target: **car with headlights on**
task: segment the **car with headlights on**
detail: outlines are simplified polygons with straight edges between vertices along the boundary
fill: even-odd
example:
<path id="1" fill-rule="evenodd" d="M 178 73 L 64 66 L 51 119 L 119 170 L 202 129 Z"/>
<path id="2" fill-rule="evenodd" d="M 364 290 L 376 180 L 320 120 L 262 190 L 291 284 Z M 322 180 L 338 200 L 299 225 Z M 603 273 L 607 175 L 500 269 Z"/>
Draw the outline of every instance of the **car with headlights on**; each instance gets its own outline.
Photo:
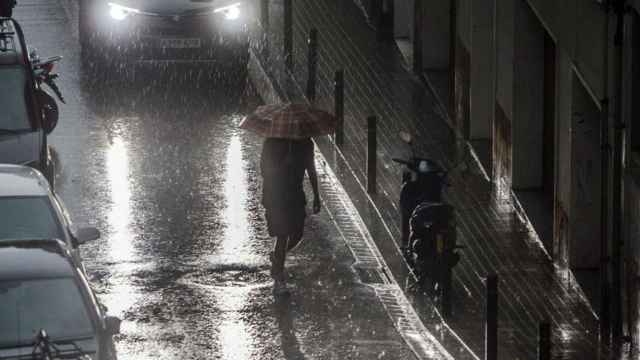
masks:
<path id="1" fill-rule="evenodd" d="M 249 44 L 249 30 L 254 18 L 252 7 L 249 1 L 209 0 L 81 0 L 79 8 L 79 34 L 84 57 L 90 59 L 99 58 L 122 68 L 121 64 L 132 63 L 166 64 L 177 63 L 203 63 L 216 70 L 246 68 Z"/>
<path id="2" fill-rule="evenodd" d="M 71 254 L 77 266 L 84 269 L 79 249 L 80 245 L 100 237 L 99 231 L 93 227 L 78 228 L 73 225 L 71 218 L 63 203 L 56 193 L 54 193 L 44 176 L 36 170 L 30 167 L 18 165 L 0 164 L 0 245 L 6 241 L 26 239 L 59 239 Z"/>
<path id="3" fill-rule="evenodd" d="M 107 315 L 104 306 L 100 304 L 82 271 L 76 267 L 64 243 L 54 239 L 36 240 L 23 240 L 0 242 L 0 314 L 0 360 L 29 359 L 74 359 L 117 360 L 113 337 L 120 332 L 120 319 Z"/>

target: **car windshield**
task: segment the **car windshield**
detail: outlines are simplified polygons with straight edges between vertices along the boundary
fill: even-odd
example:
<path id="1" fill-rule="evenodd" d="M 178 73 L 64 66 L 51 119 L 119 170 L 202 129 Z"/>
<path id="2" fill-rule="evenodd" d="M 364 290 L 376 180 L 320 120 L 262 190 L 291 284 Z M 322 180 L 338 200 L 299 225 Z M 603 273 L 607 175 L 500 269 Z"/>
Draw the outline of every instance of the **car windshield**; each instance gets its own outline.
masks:
<path id="1" fill-rule="evenodd" d="M 23 346 L 32 344 L 36 333 L 41 329 L 45 328 L 52 341 L 77 339 L 89 337 L 94 334 L 94 329 L 78 287 L 72 278 L 46 278 L 14 281 L 10 280 L 0 280 L 0 324 L 0 348 Z"/>
<path id="2" fill-rule="evenodd" d="M 0 66 L 0 94 L 0 110 L 0 129 L 15 130 L 24 130 L 31 129 L 27 104 L 25 96 L 25 92 L 27 81 L 27 77 L 23 68 L 19 66 Z"/>
<path id="3" fill-rule="evenodd" d="M 0 197 L 0 241 L 4 240 L 55 239 L 66 240 L 60 224 L 52 206 L 47 196 L 35 196 L 33 197 Z"/>

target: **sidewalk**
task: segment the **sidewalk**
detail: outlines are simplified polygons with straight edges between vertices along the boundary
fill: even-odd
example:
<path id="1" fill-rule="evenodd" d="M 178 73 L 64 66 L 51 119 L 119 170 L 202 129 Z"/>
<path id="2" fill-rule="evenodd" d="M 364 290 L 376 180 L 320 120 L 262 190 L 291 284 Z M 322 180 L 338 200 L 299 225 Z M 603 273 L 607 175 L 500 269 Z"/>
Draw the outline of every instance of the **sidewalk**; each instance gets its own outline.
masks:
<path id="1" fill-rule="evenodd" d="M 402 285 L 413 281 L 395 242 L 400 236 L 397 202 L 400 188 L 400 168 L 391 162 L 391 158 L 407 150 L 396 134 L 401 130 L 412 131 L 418 140 L 420 153 L 439 161 L 448 167 L 467 159 L 451 176 L 452 185 L 446 197 L 457 209 L 459 216 L 459 242 L 466 246 L 459 266 L 454 270 L 454 318 L 444 323 L 433 306 L 421 296 L 407 292 L 427 329 L 457 358 L 481 358 L 484 352 L 483 336 L 484 278 L 492 271 L 500 275 L 500 308 L 499 355 L 505 359 L 534 359 L 536 355 L 537 329 L 540 321 L 548 318 L 552 325 L 554 354 L 564 359 L 592 359 L 598 351 L 597 318 L 569 270 L 556 268 L 542 247 L 531 225 L 521 220 L 509 196 L 497 193 L 476 164 L 468 159 L 466 142 L 457 140 L 447 125 L 440 106 L 428 89 L 404 68 L 402 57 L 394 44 L 377 43 L 374 32 L 366 23 L 360 9 L 350 0 L 295 0 L 294 5 L 294 72 L 292 81 L 282 68 L 283 1 L 271 0 L 268 39 L 270 58 L 260 56 L 260 61 L 275 82 L 275 88 L 292 101 L 301 101 L 306 79 L 306 35 L 313 26 L 319 30 L 319 60 L 317 106 L 333 110 L 333 73 L 340 68 L 345 70 L 345 145 L 338 150 L 328 138 L 316 139 L 326 162 L 345 188 L 395 279 Z M 365 192 L 366 117 L 370 115 L 378 115 L 378 194 L 370 196 Z M 264 54 L 260 47 L 266 43 L 259 40 L 256 53 Z"/>

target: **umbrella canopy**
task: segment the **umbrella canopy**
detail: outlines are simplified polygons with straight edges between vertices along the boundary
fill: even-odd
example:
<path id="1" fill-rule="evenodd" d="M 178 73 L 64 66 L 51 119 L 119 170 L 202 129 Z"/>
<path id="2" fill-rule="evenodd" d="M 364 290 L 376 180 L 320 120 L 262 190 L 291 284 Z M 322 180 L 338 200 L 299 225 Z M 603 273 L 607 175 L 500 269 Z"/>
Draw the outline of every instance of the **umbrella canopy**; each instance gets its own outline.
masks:
<path id="1" fill-rule="evenodd" d="M 298 139 L 326 135 L 334 133 L 337 123 L 337 118 L 330 113 L 305 104 L 285 103 L 280 104 L 271 104 L 258 107 L 254 112 L 243 119 L 239 126 L 244 129 L 253 131 L 264 137 L 279 138 Z"/>

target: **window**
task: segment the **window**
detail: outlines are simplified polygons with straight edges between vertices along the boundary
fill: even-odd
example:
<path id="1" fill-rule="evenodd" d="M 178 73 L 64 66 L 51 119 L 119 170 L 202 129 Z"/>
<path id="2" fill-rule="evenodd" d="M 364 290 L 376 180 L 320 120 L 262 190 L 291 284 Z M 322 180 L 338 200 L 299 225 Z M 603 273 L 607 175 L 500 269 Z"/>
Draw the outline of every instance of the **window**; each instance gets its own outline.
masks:
<path id="1" fill-rule="evenodd" d="M 0 198 L 0 241 L 4 240 L 37 239 L 57 239 L 67 241 L 54 210 L 49 202 L 48 196 L 39 196 L 37 197 L 8 197 Z"/>
<path id="2" fill-rule="evenodd" d="M 0 66 L 0 93 L 0 109 L 3 109 L 0 113 L 0 129 L 17 130 L 31 130 L 31 125 L 29 119 L 29 112 L 28 103 L 25 94 L 27 83 L 27 77 L 22 67 L 18 66 Z"/>
<path id="3" fill-rule="evenodd" d="M 4 347 L 25 346 L 32 344 L 37 331 L 44 329 L 52 340 L 73 340 L 90 337 L 94 335 L 93 325 L 88 315 L 86 307 L 78 287 L 72 278 L 50 278 L 48 279 L 16 280 L 0 280 L 0 320 L 0 348 Z"/>

